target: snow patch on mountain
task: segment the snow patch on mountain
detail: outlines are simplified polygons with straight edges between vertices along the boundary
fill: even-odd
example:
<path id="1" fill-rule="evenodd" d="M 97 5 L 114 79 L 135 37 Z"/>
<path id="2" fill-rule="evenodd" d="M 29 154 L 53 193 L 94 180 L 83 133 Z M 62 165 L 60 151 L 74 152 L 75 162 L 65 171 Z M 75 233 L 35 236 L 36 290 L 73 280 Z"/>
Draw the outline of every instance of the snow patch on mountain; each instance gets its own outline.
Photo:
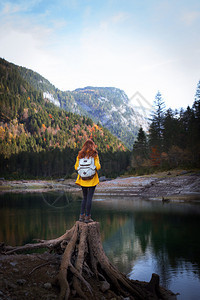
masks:
<path id="1" fill-rule="evenodd" d="M 112 112 L 119 111 L 119 109 L 114 106 L 112 106 L 110 111 Z"/>
<path id="2" fill-rule="evenodd" d="M 56 99 L 55 99 L 53 95 L 47 91 L 48 92 L 43 92 L 43 96 L 46 100 L 47 99 L 55 105 L 59 107 L 60 107 L 60 102 Z"/>
<path id="3" fill-rule="evenodd" d="M 106 100 L 106 102 L 110 101 L 106 98 L 104 97 L 100 97 L 97 99 L 101 102 L 105 102 Z"/>
<path id="4" fill-rule="evenodd" d="M 119 108 L 119 109 L 122 114 L 126 112 L 126 107 L 123 105 L 122 104 Z"/>
<path id="5" fill-rule="evenodd" d="M 69 100 L 62 101 L 62 106 L 74 113 L 88 116 L 97 122 L 108 128 L 112 133 L 124 141 L 131 150 L 134 140 L 137 136 L 137 132 L 141 126 L 144 131 L 148 132 L 148 121 L 146 115 L 140 110 L 135 110 L 133 106 L 135 103 L 129 99 L 125 92 L 119 89 L 113 87 L 109 88 L 86 87 L 86 88 L 77 89 L 71 93 Z M 50 101 L 57 101 L 50 92 L 46 92 L 45 95 Z M 70 101 L 73 99 L 75 101 Z"/>

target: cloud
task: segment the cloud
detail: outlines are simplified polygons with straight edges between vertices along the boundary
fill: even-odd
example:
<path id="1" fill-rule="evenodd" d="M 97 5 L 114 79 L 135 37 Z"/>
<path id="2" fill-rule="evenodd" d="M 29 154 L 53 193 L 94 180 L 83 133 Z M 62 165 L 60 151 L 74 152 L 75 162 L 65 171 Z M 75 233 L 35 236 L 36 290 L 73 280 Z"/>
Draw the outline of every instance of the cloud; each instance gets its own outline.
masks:
<path id="1" fill-rule="evenodd" d="M 151 103 L 159 89 L 170 107 L 186 106 L 193 101 L 193 97 L 199 76 L 200 63 L 198 62 L 199 48 L 194 46 L 194 42 L 198 44 L 198 39 L 190 39 L 191 43 L 188 43 L 189 29 L 186 37 L 180 36 L 174 22 L 177 11 L 173 17 L 173 23 L 171 17 L 172 7 L 165 3 L 169 15 L 164 17 L 168 23 L 173 24 L 173 29 L 168 36 L 163 33 L 162 29 L 165 24 L 164 20 L 156 31 L 151 22 L 153 14 L 148 19 L 146 24 L 143 15 L 141 31 L 139 16 L 135 19 L 131 10 L 124 8 L 120 11 L 111 10 L 105 13 L 94 11 L 93 3 L 87 2 L 88 6 L 81 9 L 78 1 L 74 1 L 70 11 L 70 2 L 61 7 L 52 15 L 52 11 L 55 6 L 48 6 L 33 14 L 39 1 L 29 2 L 24 8 L 21 1 L 12 7 L 8 2 L 3 7 L 4 16 L 1 11 L 0 26 L 0 56 L 16 64 L 22 65 L 39 73 L 61 90 L 71 90 L 89 85 L 102 86 L 114 86 L 124 90 L 130 98 L 137 90 Z M 199 21 L 197 15 L 189 14 L 190 18 L 182 13 L 185 24 L 194 24 Z M 74 21 L 74 14 L 78 9 L 78 13 Z M 63 14 L 59 14 L 63 9 Z"/>
<path id="2" fill-rule="evenodd" d="M 45 50 L 42 46 L 43 41 L 40 38 L 42 34 L 40 28 L 34 29 L 37 33 L 33 32 L 33 34 L 27 31 L 22 32 L 13 28 L 6 32 L 8 33 L 3 37 L 1 37 L 0 53 L 4 58 L 9 60 L 12 62 L 37 70 L 39 65 L 47 65 L 50 60 L 50 55 Z M 37 39 L 36 37 L 37 34 Z"/>
<path id="3" fill-rule="evenodd" d="M 14 17 L 16 18 L 8 18 L 2 23 L 0 20 L 0 35 L 2 39 L 10 40 L 10 43 L 14 42 L 18 43 L 23 42 L 24 46 L 27 45 L 27 41 L 20 38 L 18 42 L 16 37 L 18 36 L 18 37 L 23 36 L 30 36 L 37 43 L 41 45 L 47 42 L 49 38 L 52 33 L 52 29 L 46 26 L 41 25 L 36 22 L 32 21 L 30 21 L 30 18 L 22 18 L 19 16 Z M 1 43 L 1 47 L 6 48 L 6 42 L 3 46 Z M 14 32 L 15 34 L 16 32 L 16 36 L 15 38 Z"/>
<path id="4" fill-rule="evenodd" d="M 128 18 L 129 20 L 130 14 L 126 12 L 120 12 L 116 14 L 111 17 L 111 22 L 115 24 L 118 24 L 123 22 L 127 20 Z"/>
<path id="5" fill-rule="evenodd" d="M 41 0 L 35 0 L 29 1 L 23 0 L 16 3 L 18 1 L 9 1 L 5 2 L 2 4 L 1 15 L 4 16 L 10 16 L 16 14 L 18 14 L 30 11 L 33 7 L 41 2 Z"/>
<path id="6" fill-rule="evenodd" d="M 184 13 L 183 13 L 181 17 L 181 19 L 184 23 L 185 25 L 190 26 L 194 25 L 196 21 L 200 20 L 200 11 L 188 11 Z"/>
<path id="7" fill-rule="evenodd" d="M 21 6 L 19 5 L 13 5 L 10 3 L 5 3 L 3 6 L 3 8 L 1 14 L 4 15 L 10 15 L 18 12 L 21 11 Z"/>

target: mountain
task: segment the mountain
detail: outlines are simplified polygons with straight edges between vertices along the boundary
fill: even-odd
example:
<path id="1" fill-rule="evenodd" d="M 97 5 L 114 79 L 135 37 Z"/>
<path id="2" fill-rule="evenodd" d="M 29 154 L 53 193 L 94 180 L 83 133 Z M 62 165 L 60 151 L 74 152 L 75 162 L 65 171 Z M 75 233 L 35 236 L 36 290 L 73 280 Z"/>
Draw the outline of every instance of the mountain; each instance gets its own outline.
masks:
<path id="1" fill-rule="evenodd" d="M 57 106 L 60 107 L 60 103 L 58 99 L 58 96 L 59 90 L 55 88 L 56 87 L 49 82 L 49 81 L 39 74 L 38 73 L 24 67 L 14 65 L 14 64 L 11 65 L 14 67 L 16 67 L 19 73 L 23 79 L 27 82 L 39 92 L 40 90 L 43 94 L 43 97 L 51 102 Z"/>
<path id="2" fill-rule="evenodd" d="M 37 176 L 50 176 L 54 174 L 62 175 L 65 169 L 70 175 L 73 171 L 74 161 L 78 150 L 82 147 L 84 141 L 91 137 L 98 146 L 98 150 L 101 154 L 103 169 L 108 171 L 112 169 L 119 170 L 123 168 L 120 165 L 119 158 L 114 162 L 114 152 L 117 156 L 126 151 L 122 142 L 113 135 L 105 128 L 100 125 L 95 123 L 91 118 L 70 112 L 63 109 L 57 97 L 59 93 L 48 81 L 35 72 L 16 66 L 0 58 L 0 163 L 3 173 L 19 173 Z M 128 166 L 125 162 L 123 169 Z M 117 166 L 112 165 L 112 161 Z M 66 164 L 66 168 L 62 167 Z M 44 93 L 42 89 L 46 90 Z"/>
<path id="3" fill-rule="evenodd" d="M 105 127 L 113 134 L 117 137 L 130 149 L 132 149 L 133 144 L 138 132 L 139 127 L 142 126 L 144 130 L 148 130 L 148 122 L 147 118 L 137 110 L 135 110 L 131 102 L 128 98 L 124 91 L 113 87 L 90 87 L 80 88 L 73 91 L 61 91 L 53 86 L 49 81 L 37 73 L 22 67 L 18 67 L 22 77 L 39 91 L 42 91 L 44 97 L 56 105 L 68 111 L 81 115 L 90 117 L 91 119 Z"/>
<path id="4" fill-rule="evenodd" d="M 147 127 L 147 121 L 138 113 L 136 113 L 130 104 L 127 96 L 124 91 L 113 87 L 87 87 L 82 89 L 78 89 L 72 92 L 73 96 L 78 107 L 81 108 L 85 115 L 87 115 L 107 128 L 112 133 L 125 143 L 126 146 L 130 149 L 132 149 L 133 143 L 137 135 L 140 126 Z"/>
<path id="5" fill-rule="evenodd" d="M 0 115 L 1 127 L 1 137 L 5 137 L 8 132 L 7 140 L 12 140 L 13 137 L 20 139 L 24 133 L 27 140 L 34 137 L 38 139 L 34 149 L 37 151 L 53 147 L 57 147 L 62 148 L 66 147 L 75 148 L 77 144 L 82 144 L 82 141 L 92 137 L 94 141 L 99 141 L 101 150 L 105 152 L 108 147 L 114 150 L 120 149 L 125 149 L 121 142 L 115 137 L 105 128 L 93 122 L 91 118 L 68 112 L 63 109 L 54 95 L 54 87 L 45 79 L 38 74 L 29 70 L 24 77 L 21 76 L 21 68 L 1 59 L 0 62 L 0 76 L 1 80 L 0 91 L 0 105 L 1 111 Z M 48 86 L 48 91 L 41 93 L 41 89 L 46 89 Z M 42 137 L 47 143 L 44 143 L 40 141 Z M 38 75 L 41 80 L 38 82 Z M 28 75 L 31 80 L 26 78 Z M 37 92 L 35 87 L 37 83 Z M 33 85 L 29 84 L 33 81 Z"/>

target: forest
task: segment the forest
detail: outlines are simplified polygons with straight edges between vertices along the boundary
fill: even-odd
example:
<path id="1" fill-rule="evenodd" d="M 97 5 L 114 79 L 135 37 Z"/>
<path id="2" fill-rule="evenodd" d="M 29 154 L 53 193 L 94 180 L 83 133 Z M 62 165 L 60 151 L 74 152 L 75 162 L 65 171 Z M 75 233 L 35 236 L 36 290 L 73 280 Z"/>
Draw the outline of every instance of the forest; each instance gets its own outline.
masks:
<path id="1" fill-rule="evenodd" d="M 0 58 L 0 176 L 7 179 L 28 178 L 51 178 L 61 177 L 68 178 L 74 175 L 74 165 L 78 152 L 87 138 L 93 139 L 98 148 L 102 168 L 99 174 L 109 177 L 114 177 L 126 174 L 141 174 L 150 173 L 156 170 L 169 170 L 175 168 L 200 168 L 200 141 L 199 137 L 200 127 L 200 82 L 198 83 L 193 106 L 179 110 L 165 109 L 165 104 L 159 91 L 155 97 L 154 108 L 150 120 L 149 132 L 145 132 L 141 126 L 131 151 L 124 146 L 122 142 L 105 128 L 88 117 L 69 112 L 56 106 L 43 97 L 43 94 L 22 77 L 18 67 Z"/>
<path id="2" fill-rule="evenodd" d="M 61 177 L 69 178 L 73 173 L 76 156 L 86 139 L 91 138 L 97 146 L 102 166 L 102 174 L 109 176 L 115 176 L 124 172 L 129 162 L 129 154 L 122 142 L 99 124 L 94 123 L 92 119 L 60 109 L 43 97 L 42 93 L 34 88 L 22 78 L 16 67 L 4 60 L 0 60 L 0 79 L 1 77 L 0 89 L 0 167 L 1 177 L 10 178 Z"/>
<path id="3" fill-rule="evenodd" d="M 99 123 L 110 131 L 114 135 L 123 142 L 126 147 L 131 150 L 139 128 L 138 120 L 139 118 L 146 130 L 147 120 L 137 113 L 130 104 L 128 97 L 122 89 L 111 87 L 96 87 L 88 86 L 83 88 L 79 88 L 72 91 L 61 91 L 53 85 L 46 79 L 39 74 L 27 68 L 17 66 L 19 72 L 23 79 L 38 91 L 43 92 L 43 95 L 48 94 L 57 104 L 59 106 L 65 110 L 80 115 L 91 118 L 95 123 Z M 13 67 L 17 67 L 14 64 Z"/>
<path id="4" fill-rule="evenodd" d="M 200 81 L 198 82 L 194 102 L 191 108 L 188 106 L 186 110 L 183 109 L 179 110 L 165 109 L 165 103 L 160 92 L 155 95 L 154 108 L 150 121 L 150 125 L 148 134 L 145 133 L 141 127 L 139 130 L 137 139 L 134 143 L 133 147 L 130 173 L 150 173 L 156 170 L 167 170 L 177 168 L 196 169 L 200 167 Z"/>

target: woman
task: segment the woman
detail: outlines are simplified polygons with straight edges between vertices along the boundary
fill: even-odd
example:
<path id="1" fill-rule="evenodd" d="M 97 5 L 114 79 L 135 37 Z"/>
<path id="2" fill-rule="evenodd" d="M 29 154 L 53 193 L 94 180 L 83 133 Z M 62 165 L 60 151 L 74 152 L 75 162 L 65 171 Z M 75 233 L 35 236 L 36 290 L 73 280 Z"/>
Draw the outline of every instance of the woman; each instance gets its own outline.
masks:
<path id="1" fill-rule="evenodd" d="M 84 144 L 81 150 L 80 150 L 76 160 L 75 169 L 77 170 L 79 166 L 79 160 L 83 158 L 87 158 L 92 157 L 94 158 L 94 163 L 96 167 L 96 171 L 93 177 L 85 179 L 83 178 L 78 174 L 77 181 L 76 179 L 76 184 L 81 186 L 82 187 L 83 199 L 81 205 L 81 211 L 79 219 L 79 221 L 85 221 L 85 223 L 94 222 L 91 218 L 91 212 L 92 200 L 94 193 L 96 185 L 99 184 L 99 179 L 97 171 L 101 168 L 101 166 L 99 160 L 98 152 L 97 151 L 94 143 L 92 140 L 88 139 Z"/>

